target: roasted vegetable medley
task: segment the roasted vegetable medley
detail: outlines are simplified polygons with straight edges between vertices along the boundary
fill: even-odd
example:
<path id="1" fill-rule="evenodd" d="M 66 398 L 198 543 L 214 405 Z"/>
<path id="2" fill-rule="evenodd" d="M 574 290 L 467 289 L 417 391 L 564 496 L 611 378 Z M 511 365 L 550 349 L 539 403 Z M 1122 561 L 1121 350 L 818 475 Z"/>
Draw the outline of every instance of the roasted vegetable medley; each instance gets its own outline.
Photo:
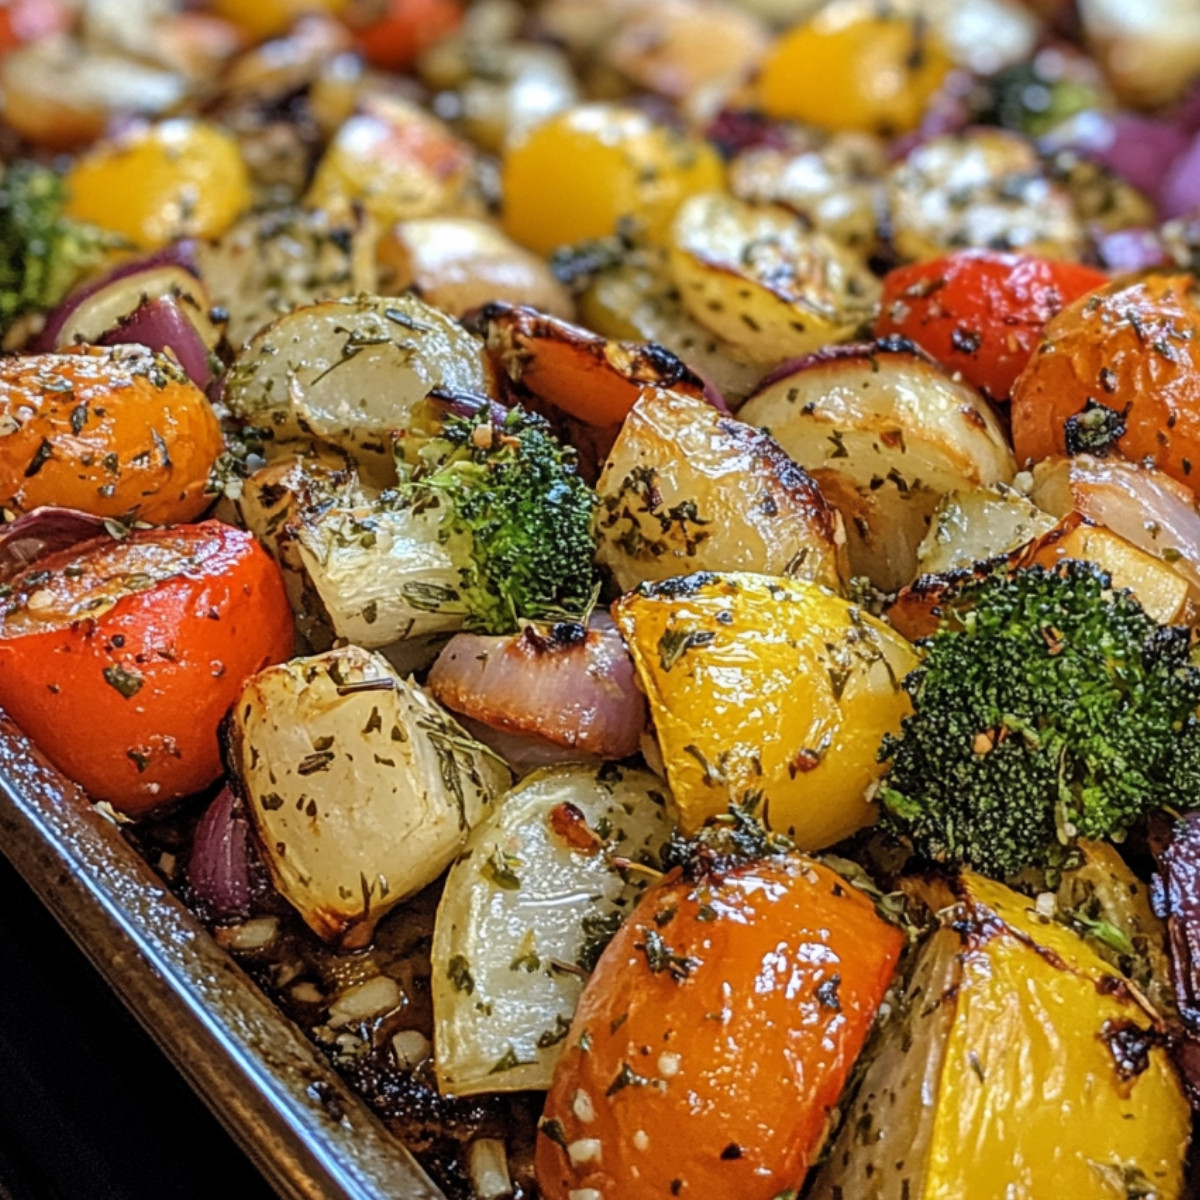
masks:
<path id="1" fill-rule="evenodd" d="M 0 12 L 0 705 L 124 833 L 414 1154 L 447 1200 L 1180 1200 L 1200 1193 L 1189 1159 L 1200 1066 L 1200 15 L 1182 0 L 14 0 Z"/>

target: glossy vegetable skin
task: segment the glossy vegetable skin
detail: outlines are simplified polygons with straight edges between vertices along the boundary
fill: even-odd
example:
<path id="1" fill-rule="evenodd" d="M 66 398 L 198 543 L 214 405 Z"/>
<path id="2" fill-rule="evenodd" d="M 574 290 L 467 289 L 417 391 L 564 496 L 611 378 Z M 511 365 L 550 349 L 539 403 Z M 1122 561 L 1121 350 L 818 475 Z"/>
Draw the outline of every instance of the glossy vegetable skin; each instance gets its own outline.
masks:
<path id="1" fill-rule="evenodd" d="M 52 503 L 108 517 L 134 518 L 155 524 L 194 520 L 213 500 L 206 490 L 211 467 L 224 448 L 219 425 L 205 395 L 184 375 L 177 362 L 139 347 L 120 347 L 0 359 L 0 505 L 21 512 Z"/>
<path id="2" fill-rule="evenodd" d="M 893 1023 L 884 1030 L 828 1161 L 809 1194 L 815 1200 L 991 1200 L 1004 1197 L 1104 1200 L 1137 1196 L 1179 1200 L 1190 1115 L 1166 1050 L 1161 1019 L 1117 972 L 1071 929 L 1039 915 L 1028 898 L 984 877 L 968 874 L 929 898 L 939 910 L 940 926 L 923 945 Z"/>
<path id="3" fill-rule="evenodd" d="M 581 105 L 544 123 L 508 151 L 503 164 L 504 222 L 507 232 L 518 242 L 537 252 L 549 253 L 563 245 L 613 234 L 622 218 L 631 220 L 657 242 L 662 243 L 676 209 L 688 195 L 721 187 L 724 171 L 715 151 L 704 142 L 657 125 L 636 109 L 604 104 Z"/>
<path id="4" fill-rule="evenodd" d="M 216 728 L 249 674 L 290 654 L 293 637 L 291 616 L 278 568 L 250 535 L 214 520 L 199 525 L 136 531 L 121 540 L 104 537 L 42 559 L 12 579 L 0 614 L 0 703 L 57 766 L 99 800 L 105 800 L 134 816 L 206 787 L 221 773 Z"/>
<path id="5" fill-rule="evenodd" d="M 545 1200 L 594 1195 L 632 1200 L 677 1196 L 773 1200 L 801 1183 L 889 983 L 904 941 L 902 933 L 878 918 L 870 901 L 825 867 L 796 855 L 771 857 L 693 882 L 674 874 L 648 892 L 606 950 L 584 992 L 548 1097 L 538 1142 L 537 1173 Z"/>
<path id="6" fill-rule="evenodd" d="M 1109 282 L 1105 274 L 1080 264 L 984 250 L 964 250 L 939 259 L 898 268 L 884 277 L 881 313 L 876 323 L 876 336 L 902 335 L 923 348 L 949 371 L 960 371 L 965 380 L 999 401 L 1008 398 L 1016 378 L 1037 347 L 1045 324 L 1068 304 Z"/>
<path id="7" fill-rule="evenodd" d="M 136 246 L 149 249 L 164 246 L 185 236 L 215 237 L 225 232 L 251 203 L 250 181 L 237 141 L 225 130 L 204 121 L 179 118 L 131 131 L 123 139 L 100 143 L 77 161 L 67 177 L 68 194 L 67 215 L 122 236 Z"/>
<path id="8" fill-rule="evenodd" d="M 693 832 L 733 804 L 757 806 L 769 827 L 787 834 L 803 849 L 815 850 L 842 839 L 876 819 L 876 808 L 865 797 L 881 770 L 875 755 L 883 733 L 896 732 L 911 707 L 899 683 L 917 664 L 912 647 L 889 628 L 817 584 L 750 574 L 700 574 L 644 586 L 618 601 L 614 611 L 648 697 L 660 749 L 685 832 Z"/>
<path id="9" fill-rule="evenodd" d="M 1018 461 L 1023 465 L 1064 453 L 1114 454 L 1157 468 L 1190 487 L 1195 487 L 1194 468 L 1200 467 L 1200 309 L 1194 277 L 1187 275 L 1151 275 L 1131 281 L 1119 281 L 1070 305 L 1047 325 L 1043 342 L 1014 387 L 1012 411 L 1013 437 Z"/>

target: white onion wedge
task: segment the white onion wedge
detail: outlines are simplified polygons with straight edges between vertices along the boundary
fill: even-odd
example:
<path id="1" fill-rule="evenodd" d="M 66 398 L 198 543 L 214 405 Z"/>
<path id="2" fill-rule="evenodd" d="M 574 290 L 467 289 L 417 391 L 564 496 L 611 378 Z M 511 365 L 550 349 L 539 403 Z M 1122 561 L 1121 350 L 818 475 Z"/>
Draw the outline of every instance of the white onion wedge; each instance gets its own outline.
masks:
<path id="1" fill-rule="evenodd" d="M 596 769 L 575 765 L 537 771 L 505 797 L 492 817 L 478 828 L 449 875 L 438 914 L 432 953 L 437 1073 L 442 1091 L 454 1095 L 548 1088 L 591 963 L 654 874 L 623 868 L 622 860 L 657 865 L 659 850 L 672 829 L 665 783 L 647 772 L 608 766 Z"/>
<path id="2" fill-rule="evenodd" d="M 246 800 L 255 837 L 275 885 L 316 934 L 345 948 L 363 947 L 371 940 L 376 922 L 392 907 L 434 881 L 449 866 L 512 777 L 496 756 L 474 741 L 423 690 L 395 673 L 381 656 L 352 646 L 268 668 L 247 681 L 225 730 L 227 766 Z"/>

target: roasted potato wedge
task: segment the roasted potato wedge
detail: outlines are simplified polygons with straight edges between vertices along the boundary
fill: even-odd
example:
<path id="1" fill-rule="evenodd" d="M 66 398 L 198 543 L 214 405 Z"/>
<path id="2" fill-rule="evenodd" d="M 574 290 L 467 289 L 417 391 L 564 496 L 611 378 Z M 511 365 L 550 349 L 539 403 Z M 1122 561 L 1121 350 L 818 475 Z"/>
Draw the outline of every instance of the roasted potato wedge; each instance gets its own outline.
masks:
<path id="1" fill-rule="evenodd" d="M 526 306 L 567 320 L 575 314 L 573 301 L 542 259 L 516 244 L 496 227 L 482 220 L 454 217 L 433 217 L 400 222 L 381 238 L 376 252 L 383 285 L 390 293 L 411 289 L 425 301 L 457 318 L 493 301 Z"/>
<path id="2" fill-rule="evenodd" d="M 1026 251 L 1047 257 L 1079 260 L 1086 245 L 1086 233 L 1066 190 L 1049 179 L 1031 142 L 1005 130 L 979 128 L 923 141 L 893 168 L 886 179 L 894 248 L 903 259 L 912 261 L 938 257 L 952 250 L 970 247 Z"/>
<path id="3" fill-rule="evenodd" d="M 697 321 L 751 359 L 770 365 L 852 336 L 860 326 L 874 318 L 881 288 L 862 260 L 828 236 L 808 230 L 794 214 L 778 206 L 749 205 L 722 193 L 708 192 L 684 202 L 672 226 L 670 268 L 687 312 Z"/>
<path id="4" fill-rule="evenodd" d="M 882 734 L 896 731 L 910 708 L 900 682 L 917 663 L 909 644 L 887 627 L 818 585 L 751 574 L 700 574 L 642 587 L 618 601 L 613 612 L 628 643 L 649 701 L 661 754 L 685 831 L 693 831 L 734 804 L 754 806 L 770 828 L 786 832 L 803 849 L 817 849 L 836 842 L 876 819 L 869 792 L 882 770 L 875 756 Z"/>
<path id="5" fill-rule="evenodd" d="M 842 586 L 845 537 L 839 516 L 826 503 L 814 481 L 784 453 L 767 433 L 723 414 L 701 400 L 660 389 L 647 389 L 625 420 L 596 488 L 602 502 L 595 523 L 601 538 L 597 561 L 609 568 L 622 592 L 642 583 L 700 571 L 751 571 L 767 575 L 790 576 L 838 589 Z"/>
<path id="6" fill-rule="evenodd" d="M 1027 544 L 1030 540 L 1050 531 L 1056 524 L 1055 518 L 1044 512 L 1019 492 L 1005 483 L 992 487 L 947 493 L 939 502 L 933 514 L 929 532 L 918 548 L 917 565 L 921 574 L 939 574 L 972 568 L 978 563 L 994 559 Z"/>
<path id="7" fill-rule="evenodd" d="M 317 935 L 348 949 L 368 945 L 378 920 L 390 909 L 436 879 L 463 849 L 470 834 L 512 780 L 506 765 L 471 738 L 420 688 L 396 674 L 383 658 L 352 645 L 267 669 L 248 680 L 226 723 L 226 758 L 231 777 L 244 796 L 256 838 L 275 885 Z"/>
<path id="8" fill-rule="evenodd" d="M 404 427 L 413 407 L 437 389 L 487 396 L 492 390 L 492 372 L 481 342 L 448 316 L 410 294 L 391 298 L 364 297 L 321 303 L 297 309 L 268 326 L 249 342 L 226 377 L 224 399 L 235 414 L 273 429 L 277 440 L 309 436 L 342 448 L 385 471 L 391 456 L 388 434 Z"/>
<path id="9" fill-rule="evenodd" d="M 734 409 L 754 390 L 763 374 L 763 365 L 752 361 L 724 340 L 690 317 L 669 275 L 666 260 L 650 249 L 625 253 L 594 275 L 577 300 L 583 324 L 611 339 L 657 343 L 672 352 L 716 387 Z"/>
<path id="10" fill-rule="evenodd" d="M 432 953 L 437 1073 L 442 1091 L 453 1095 L 549 1088 L 587 973 L 652 876 L 621 869 L 622 860 L 655 866 L 673 825 L 663 781 L 646 771 L 568 765 L 540 770 L 525 778 L 476 830 L 449 875 L 439 910 Z"/>
<path id="11" fill-rule="evenodd" d="M 267 324 L 298 308 L 323 301 L 378 292 L 371 237 L 356 214 L 336 221 L 320 210 L 276 209 L 248 216 L 215 241 L 199 243 L 196 250 L 197 266 L 215 306 L 229 315 L 225 334 L 236 351 Z"/>
<path id="12" fill-rule="evenodd" d="M 287 458 L 263 468 L 247 481 L 237 502 L 240 519 L 263 541 L 281 566 L 299 629 L 314 650 L 325 650 L 339 637 L 367 649 L 379 649 L 455 631 L 465 622 L 465 605 L 457 604 L 460 574 L 452 559 L 450 542 L 442 536 L 442 511 L 436 506 L 417 511 L 381 501 L 377 492 L 363 486 L 354 470 L 327 453 L 321 458 Z"/>
<path id="13" fill-rule="evenodd" d="M 866 134 L 838 134 L 820 148 L 795 153 L 771 147 L 755 147 L 740 154 L 730 165 L 730 189 L 736 197 L 749 203 L 781 205 L 805 219 L 812 228 L 863 255 L 876 248 L 880 215 L 885 200 L 881 178 L 887 161 L 883 141 Z"/>
<path id="14" fill-rule="evenodd" d="M 1132 1193 L 1179 1200 L 1191 1116 L 1163 1044 L 1161 1020 L 1138 1001 L 1138 993 L 1071 930 L 1039 916 L 1027 898 L 981 876 L 965 875 L 959 881 L 936 931 L 924 946 L 891 1025 L 887 1027 L 811 1194 L 814 1200 L 916 1200 L 1064 1196 L 1101 1200 Z"/>
<path id="15" fill-rule="evenodd" d="M 484 207 L 475 187 L 474 152 L 443 123 L 415 103 L 387 95 L 365 98 L 358 111 L 342 125 L 320 162 L 305 201 L 307 207 L 326 210 L 339 216 L 350 212 L 355 204 L 360 204 L 383 229 L 400 220 L 439 215 L 480 215 Z"/>
<path id="16" fill-rule="evenodd" d="M 945 493 L 1012 481 L 1016 467 L 1004 433 L 988 402 L 973 388 L 944 374 L 931 359 L 903 340 L 845 346 L 821 353 L 772 374 L 738 412 L 742 420 L 769 429 L 787 454 L 811 473 L 846 522 L 851 573 L 868 577 L 875 586 L 889 592 L 911 581 L 917 569 L 917 549 L 926 535 L 935 506 Z"/>

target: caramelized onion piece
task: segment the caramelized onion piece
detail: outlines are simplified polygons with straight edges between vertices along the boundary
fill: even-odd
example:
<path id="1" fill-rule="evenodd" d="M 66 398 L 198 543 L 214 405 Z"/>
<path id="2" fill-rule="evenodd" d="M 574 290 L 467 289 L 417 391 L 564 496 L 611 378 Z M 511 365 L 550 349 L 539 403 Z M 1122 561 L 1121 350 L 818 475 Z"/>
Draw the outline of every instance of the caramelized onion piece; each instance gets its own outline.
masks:
<path id="1" fill-rule="evenodd" d="M 1158 858 L 1160 875 L 1154 879 L 1153 900 L 1158 915 L 1166 921 L 1173 979 L 1182 1029 L 1173 1048 L 1176 1065 L 1193 1108 L 1200 1109 L 1200 811 L 1186 814 L 1176 825 L 1169 842 Z"/>
<path id="2" fill-rule="evenodd" d="M 1164 560 L 1188 581 L 1192 600 L 1200 599 L 1200 517 L 1192 491 L 1159 471 L 1119 459 L 1103 459 L 1082 455 L 1067 459 L 1050 460 L 1037 465 L 1033 473 L 1034 485 L 1029 498 L 1039 507 L 1060 519 L 1075 511 L 1088 520 L 1105 527 L 1153 557 Z"/>
<path id="3" fill-rule="evenodd" d="M 103 535 L 106 528 L 105 519 L 94 515 L 66 507 L 42 506 L 22 515 L 0 530 L 0 583 L 47 555 Z"/>
<path id="4" fill-rule="evenodd" d="M 462 633 L 450 640 L 431 669 L 428 685 L 437 699 L 455 712 L 504 733 L 531 736 L 574 752 L 617 760 L 637 752 L 646 717 L 645 701 L 636 684 L 632 662 L 620 634 L 606 622 L 595 622 L 590 629 L 573 623 L 558 623 L 547 632 L 530 627 L 520 634 L 501 638 Z"/>

